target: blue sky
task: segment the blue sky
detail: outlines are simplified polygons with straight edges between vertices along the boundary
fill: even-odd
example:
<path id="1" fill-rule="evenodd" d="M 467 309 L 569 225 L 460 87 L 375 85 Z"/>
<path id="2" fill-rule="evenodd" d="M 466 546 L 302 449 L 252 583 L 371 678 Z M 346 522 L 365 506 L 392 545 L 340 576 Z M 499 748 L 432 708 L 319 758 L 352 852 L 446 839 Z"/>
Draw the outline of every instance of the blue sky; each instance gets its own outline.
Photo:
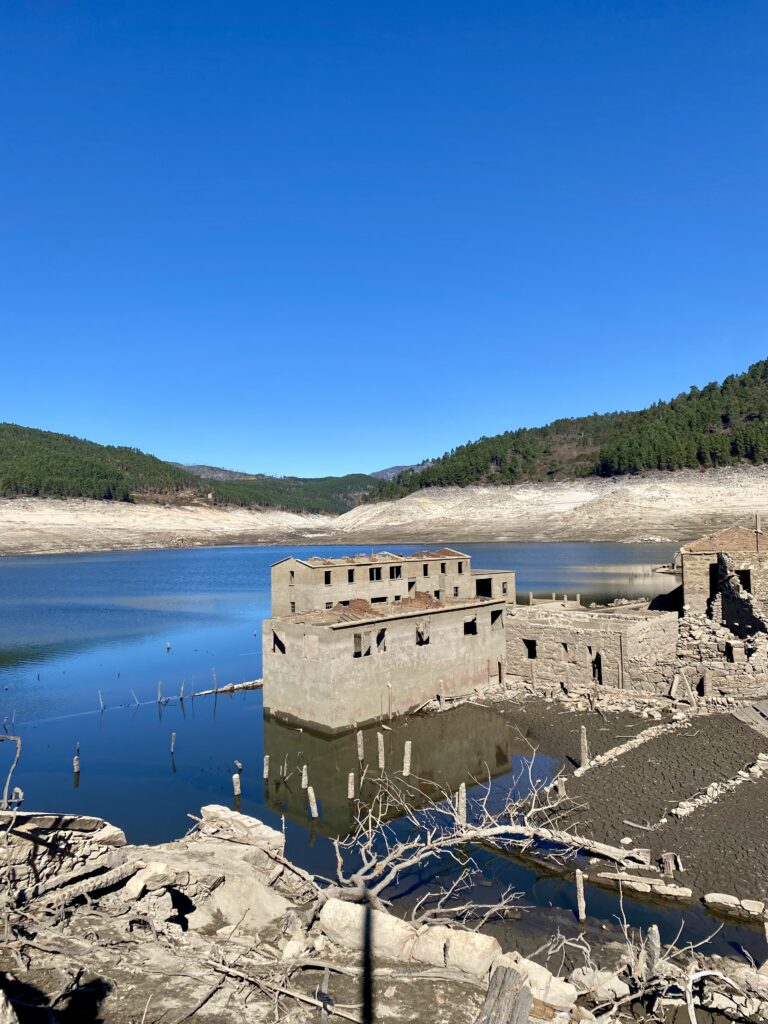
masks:
<path id="1" fill-rule="evenodd" d="M 741 0 L 656 2 L 420 0 L 216 0 L 21 0 L 0 10 L 0 312 L 2 419 L 142 448 L 165 458 L 283 474 L 320 475 L 414 462 L 480 436 L 561 416 L 639 406 L 734 372 L 767 355 L 768 4 Z"/>

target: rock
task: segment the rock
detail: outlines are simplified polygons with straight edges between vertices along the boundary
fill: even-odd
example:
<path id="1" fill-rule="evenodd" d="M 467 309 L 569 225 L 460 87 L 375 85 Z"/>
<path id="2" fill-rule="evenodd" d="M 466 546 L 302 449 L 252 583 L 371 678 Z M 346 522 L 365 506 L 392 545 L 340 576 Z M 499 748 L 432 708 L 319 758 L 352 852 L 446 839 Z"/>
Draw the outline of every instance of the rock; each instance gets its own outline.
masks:
<path id="1" fill-rule="evenodd" d="M 594 990 L 594 996 L 598 1003 L 606 1002 L 615 999 L 620 999 L 630 994 L 630 986 L 620 978 L 612 974 L 604 983 Z"/>
<path id="2" fill-rule="evenodd" d="M 122 830 L 111 824 L 105 823 L 101 828 L 91 834 L 91 842 L 99 844 L 103 846 L 108 846 L 117 848 L 126 846 L 127 842 L 125 834 Z"/>
<path id="3" fill-rule="evenodd" d="M 334 898 L 327 901 L 320 911 L 319 924 L 324 934 L 333 942 L 347 949 L 362 950 L 364 945 L 366 907 Z M 417 938 L 417 929 L 394 916 L 374 909 L 371 913 L 373 955 L 407 962 L 410 958 Z"/>
<path id="4" fill-rule="evenodd" d="M 704 895 L 703 900 L 705 905 L 717 908 L 732 909 L 740 909 L 740 900 L 735 896 L 727 894 L 717 893 L 709 893 Z"/>
<path id="5" fill-rule="evenodd" d="M 489 974 L 491 966 L 502 953 L 501 946 L 495 938 L 478 932 L 462 931 L 447 929 L 449 933 L 446 951 L 446 966 L 460 970 L 467 974 L 485 977 Z"/>
<path id="6" fill-rule="evenodd" d="M 305 936 L 300 934 L 289 939 L 282 950 L 281 957 L 284 960 L 291 960 L 296 958 L 302 954 L 307 947 L 307 940 Z"/>
<path id="7" fill-rule="evenodd" d="M 450 935 L 450 929 L 444 926 L 425 926 L 419 933 L 411 957 L 418 962 L 440 967 L 444 967 L 446 963 L 446 948 Z"/>
<path id="8" fill-rule="evenodd" d="M 666 884 L 660 883 L 653 885 L 652 889 L 653 893 L 665 897 L 686 900 L 692 899 L 693 893 L 690 888 L 685 887 L 674 884 Z"/>
<path id="9" fill-rule="evenodd" d="M 740 903 L 742 909 L 752 916 L 761 917 L 763 916 L 765 909 L 765 903 L 757 900 L 743 899 Z"/>
<path id="10" fill-rule="evenodd" d="M 534 997 L 554 1007 L 558 1010 L 567 1011 L 575 1004 L 578 994 L 575 985 L 555 976 L 545 967 L 523 957 L 518 952 L 504 953 L 494 961 L 494 967 L 501 965 L 511 967 L 523 975 L 527 982 Z"/>
<path id="11" fill-rule="evenodd" d="M 165 863 L 158 861 L 153 861 L 135 875 L 132 881 L 141 883 L 147 891 L 151 892 L 169 887 L 174 885 L 176 880 L 176 872 L 170 868 Z"/>
<path id="12" fill-rule="evenodd" d="M 605 1002 L 611 999 L 620 998 L 629 994 L 630 990 L 629 986 L 612 971 L 590 968 L 585 966 L 577 969 L 572 972 L 569 979 L 572 984 L 576 986 L 580 993 L 593 993 L 597 1002 Z"/>
<path id="13" fill-rule="evenodd" d="M 144 895 L 146 888 L 142 879 L 140 877 L 141 871 L 128 880 L 122 890 L 121 896 L 130 903 L 138 900 Z"/>
<path id="14" fill-rule="evenodd" d="M 8 997 L 4 991 L 0 990 L 0 1024 L 18 1024 L 18 1018 Z"/>
<path id="15" fill-rule="evenodd" d="M 246 863 L 233 859 L 226 866 L 224 881 L 211 892 L 202 894 L 196 908 L 187 918 L 189 929 L 210 935 L 215 933 L 222 927 L 228 925 L 247 935 L 256 936 L 264 927 L 281 918 L 289 907 L 288 901 L 262 881 L 256 871 Z"/>

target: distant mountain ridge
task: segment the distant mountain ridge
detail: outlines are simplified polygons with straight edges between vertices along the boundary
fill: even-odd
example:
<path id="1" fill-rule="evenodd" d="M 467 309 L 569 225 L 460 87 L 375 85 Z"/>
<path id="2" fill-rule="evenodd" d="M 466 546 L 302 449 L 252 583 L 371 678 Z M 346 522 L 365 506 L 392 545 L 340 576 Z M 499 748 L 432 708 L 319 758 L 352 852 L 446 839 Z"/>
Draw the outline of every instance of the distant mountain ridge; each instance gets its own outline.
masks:
<path id="1" fill-rule="evenodd" d="M 382 480 L 375 492 L 365 500 L 398 498 L 424 488 L 481 484 L 503 484 L 597 476 L 609 477 L 650 471 L 731 466 L 742 463 L 760 464 L 768 461 L 768 359 L 755 363 L 743 374 L 729 376 L 720 384 L 713 382 L 700 389 L 693 387 L 669 401 L 660 401 L 640 411 L 597 414 L 585 417 L 557 420 L 543 427 L 524 428 L 476 440 L 447 452 L 423 469 L 404 469 L 392 479 Z"/>
<path id="2" fill-rule="evenodd" d="M 0 496 L 80 497 L 120 501 L 196 501 L 221 505 L 276 508 L 311 513 L 339 514 L 354 506 L 377 482 L 365 474 L 317 478 L 246 476 L 213 467 L 196 467 L 209 470 L 209 475 L 204 477 L 181 465 L 161 460 L 134 448 L 102 445 L 67 435 L 2 422 L 0 426 Z"/>
<path id="3" fill-rule="evenodd" d="M 373 472 L 368 475 L 380 480 L 390 480 L 395 478 L 400 474 L 406 471 L 413 471 L 418 472 L 432 465 L 432 460 L 426 460 L 418 464 L 395 466 Z"/>

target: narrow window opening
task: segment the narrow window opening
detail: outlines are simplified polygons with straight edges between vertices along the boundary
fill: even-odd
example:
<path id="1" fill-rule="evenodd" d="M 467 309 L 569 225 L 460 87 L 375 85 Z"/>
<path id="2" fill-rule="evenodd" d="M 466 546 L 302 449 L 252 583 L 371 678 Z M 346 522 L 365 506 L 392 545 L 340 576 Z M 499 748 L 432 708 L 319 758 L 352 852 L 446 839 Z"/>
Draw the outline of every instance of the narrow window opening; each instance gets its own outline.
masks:
<path id="1" fill-rule="evenodd" d="M 289 585 L 293 586 L 295 583 L 295 571 L 290 569 L 289 574 Z"/>
<path id="2" fill-rule="evenodd" d="M 382 570 L 380 566 L 376 567 L 371 567 L 369 570 L 369 581 L 381 581 L 382 577 Z"/>
<path id="3" fill-rule="evenodd" d="M 491 611 L 490 621 L 492 630 L 499 630 L 503 628 L 503 611 L 500 609 Z"/>
<path id="4" fill-rule="evenodd" d="M 355 570 L 352 568 L 347 570 L 348 583 L 354 583 L 355 579 Z"/>
<path id="5" fill-rule="evenodd" d="M 402 566 L 399 565 L 395 566 L 390 566 L 389 571 L 389 576 L 391 580 L 401 579 L 402 575 Z"/>
<path id="6" fill-rule="evenodd" d="M 502 585 L 502 595 L 505 596 L 508 594 L 508 583 L 505 581 L 503 581 L 501 587 Z"/>
<path id="7" fill-rule="evenodd" d="M 428 622 L 420 622 L 416 628 L 416 646 L 424 646 L 430 644 L 429 629 Z"/>
<path id="8" fill-rule="evenodd" d="M 371 598 L 371 604 L 376 603 L 384 603 L 388 600 L 386 596 L 379 596 Z"/>
<path id="9" fill-rule="evenodd" d="M 326 570 L 324 573 L 324 581 L 325 585 L 330 585 L 332 581 L 332 574 L 331 570 Z"/>
<path id="10" fill-rule="evenodd" d="M 453 590 L 453 596 L 455 597 L 459 597 L 459 587 L 454 585 Z"/>
<path id="11" fill-rule="evenodd" d="M 726 660 L 731 663 L 735 662 L 734 661 L 734 648 L 732 643 L 726 642 L 725 646 L 725 650 Z"/>
<path id="12" fill-rule="evenodd" d="M 463 631 L 465 636 L 470 635 L 477 635 L 478 631 L 477 622 L 477 617 L 469 617 L 464 620 L 464 627 Z"/>
<path id="13" fill-rule="evenodd" d="M 537 640 L 532 640 L 524 639 L 523 642 L 525 646 L 528 660 L 532 660 L 537 658 Z"/>
<path id="14" fill-rule="evenodd" d="M 408 579 L 408 593 L 414 592 L 416 587 L 416 579 Z"/>
<path id="15" fill-rule="evenodd" d="M 291 603 L 290 601 L 290 612 L 291 614 L 295 614 L 296 610 L 296 603 L 292 601 Z"/>
<path id="16" fill-rule="evenodd" d="M 377 651 L 382 652 L 382 653 L 386 651 L 386 629 L 382 628 L 377 632 L 376 639 L 376 643 Z"/>
<path id="17" fill-rule="evenodd" d="M 463 561 L 459 561 L 457 567 L 458 574 L 463 574 Z"/>
<path id="18" fill-rule="evenodd" d="M 447 573 L 446 572 L 446 562 L 441 562 L 440 567 L 440 572 L 443 574 Z"/>
<path id="19" fill-rule="evenodd" d="M 736 570 L 736 575 L 742 588 L 746 591 L 750 593 L 752 592 L 751 575 L 751 570 L 748 569 Z"/>
<path id="20" fill-rule="evenodd" d="M 364 633 L 353 633 L 353 657 L 358 658 L 370 656 L 371 652 L 371 634 L 369 630 Z"/>
<path id="21" fill-rule="evenodd" d="M 429 564 L 424 562 L 423 567 L 423 576 L 425 577 L 429 576 Z"/>
<path id="22" fill-rule="evenodd" d="M 273 653 L 285 654 L 286 650 L 285 644 L 275 631 L 273 631 L 272 638 L 272 647 Z"/>

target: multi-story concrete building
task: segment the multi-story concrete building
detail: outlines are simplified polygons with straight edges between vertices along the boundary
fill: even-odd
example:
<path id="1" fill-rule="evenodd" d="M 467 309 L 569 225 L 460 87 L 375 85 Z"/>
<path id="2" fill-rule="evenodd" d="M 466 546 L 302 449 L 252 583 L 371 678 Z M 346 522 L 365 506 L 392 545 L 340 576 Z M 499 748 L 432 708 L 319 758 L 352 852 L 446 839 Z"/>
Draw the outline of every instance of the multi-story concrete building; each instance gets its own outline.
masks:
<path id="1" fill-rule="evenodd" d="M 466 600 L 477 597 L 496 598 L 515 603 L 515 573 L 510 571 L 472 571 L 470 556 L 456 550 L 446 548 L 436 551 L 424 551 L 408 555 L 399 555 L 388 552 L 334 559 L 313 557 L 308 559 L 286 558 L 272 566 L 272 616 L 281 616 L 322 609 L 329 610 L 338 605 L 345 607 L 355 600 L 362 599 L 374 605 L 393 604 L 412 598 L 419 594 L 427 594 L 438 601 L 448 598 Z"/>

